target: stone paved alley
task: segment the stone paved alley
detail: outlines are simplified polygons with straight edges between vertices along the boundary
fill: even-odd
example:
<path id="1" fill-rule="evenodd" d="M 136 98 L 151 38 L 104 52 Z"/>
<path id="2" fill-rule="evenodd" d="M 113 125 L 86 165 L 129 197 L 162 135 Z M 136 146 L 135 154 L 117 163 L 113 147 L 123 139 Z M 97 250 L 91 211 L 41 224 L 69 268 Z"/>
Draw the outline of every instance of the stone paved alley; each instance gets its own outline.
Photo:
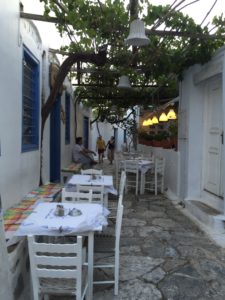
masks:
<path id="1" fill-rule="evenodd" d="M 145 300 L 149 299 L 153 300 L 166 299 L 170 300 L 199 299 L 197 300 L 215 299 L 220 300 L 225 299 L 225 249 L 218 246 L 207 237 L 205 233 L 198 228 L 193 222 L 182 213 L 182 208 L 180 205 L 174 206 L 171 201 L 162 196 L 156 196 L 149 194 L 140 197 L 137 202 L 131 190 L 125 195 L 124 202 L 125 209 L 122 227 L 120 264 L 120 284 L 118 297 L 113 296 L 113 288 L 106 289 L 103 285 L 100 292 L 95 289 L 94 300 L 100 300 L 105 299 L 109 300 L 114 299 Z M 104 173 L 110 172 L 108 166 Z"/>

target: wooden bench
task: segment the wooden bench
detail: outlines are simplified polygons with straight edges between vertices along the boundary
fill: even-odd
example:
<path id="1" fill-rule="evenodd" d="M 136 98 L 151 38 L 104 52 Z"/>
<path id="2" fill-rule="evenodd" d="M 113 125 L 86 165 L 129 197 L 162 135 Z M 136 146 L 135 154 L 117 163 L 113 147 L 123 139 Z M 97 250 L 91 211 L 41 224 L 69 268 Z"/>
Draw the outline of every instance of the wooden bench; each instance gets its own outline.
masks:
<path id="1" fill-rule="evenodd" d="M 7 246 L 11 245 L 17 240 L 14 236 L 14 232 L 18 229 L 20 225 L 27 216 L 32 212 L 34 207 L 39 201 L 50 202 L 57 202 L 61 200 L 61 191 L 62 187 L 61 184 L 49 183 L 38 187 L 27 194 L 21 201 L 21 202 L 6 210 L 3 215 L 3 220 L 6 240 Z"/>
<path id="2" fill-rule="evenodd" d="M 61 170 L 61 183 L 64 184 L 71 175 L 80 173 L 80 171 L 82 167 L 82 163 L 71 163 L 69 166 L 65 167 L 64 166 Z"/>

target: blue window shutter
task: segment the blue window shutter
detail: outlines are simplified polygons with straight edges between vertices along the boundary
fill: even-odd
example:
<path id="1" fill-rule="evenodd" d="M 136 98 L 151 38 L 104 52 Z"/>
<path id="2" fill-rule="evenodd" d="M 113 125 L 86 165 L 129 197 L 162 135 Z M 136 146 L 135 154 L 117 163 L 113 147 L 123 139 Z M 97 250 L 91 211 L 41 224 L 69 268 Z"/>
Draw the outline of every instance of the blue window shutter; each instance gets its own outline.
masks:
<path id="1" fill-rule="evenodd" d="M 24 45 L 23 51 L 22 74 L 22 152 L 24 152 L 38 149 L 39 145 L 39 86 L 40 82 L 39 73 L 39 62 Z"/>

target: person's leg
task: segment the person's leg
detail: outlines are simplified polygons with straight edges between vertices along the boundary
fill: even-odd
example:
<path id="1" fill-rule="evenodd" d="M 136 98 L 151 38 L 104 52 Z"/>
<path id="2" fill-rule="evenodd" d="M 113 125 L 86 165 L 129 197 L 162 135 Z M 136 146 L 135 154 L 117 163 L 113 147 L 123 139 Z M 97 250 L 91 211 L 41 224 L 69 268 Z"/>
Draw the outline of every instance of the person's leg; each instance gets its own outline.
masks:
<path id="1" fill-rule="evenodd" d="M 90 168 L 92 165 L 92 161 L 90 157 L 82 156 L 79 160 L 82 164 L 82 165 L 84 168 L 85 169 Z"/>
<path id="2" fill-rule="evenodd" d="M 109 154 L 109 158 L 110 164 L 113 164 L 114 156 L 114 150 L 112 149 L 108 150 L 110 151 Z"/>
<path id="3" fill-rule="evenodd" d="M 98 151 L 98 158 L 99 164 L 101 161 L 101 153 L 99 149 Z"/>
<path id="4" fill-rule="evenodd" d="M 104 150 L 100 150 L 100 163 L 103 163 L 103 156 Z"/>

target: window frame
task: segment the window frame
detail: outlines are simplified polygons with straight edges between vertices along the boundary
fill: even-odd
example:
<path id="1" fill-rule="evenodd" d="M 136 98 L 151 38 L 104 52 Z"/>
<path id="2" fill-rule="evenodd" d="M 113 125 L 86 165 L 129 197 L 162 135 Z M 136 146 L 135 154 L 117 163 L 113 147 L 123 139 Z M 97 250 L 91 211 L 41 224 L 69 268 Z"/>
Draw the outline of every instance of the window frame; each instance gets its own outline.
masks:
<path id="1" fill-rule="evenodd" d="M 23 46 L 22 69 L 22 135 L 21 140 L 22 148 L 22 152 L 26 152 L 39 149 L 39 118 L 40 112 L 39 114 L 40 82 L 40 76 L 39 78 L 40 70 L 40 62 L 31 52 L 24 44 Z M 31 136 L 32 141 L 29 143 L 24 143 L 25 136 L 24 132 L 25 122 L 24 118 L 25 96 L 25 74 L 24 63 L 28 64 L 32 69 L 32 78 L 29 78 L 32 84 L 31 86 L 32 92 L 31 90 L 32 98 L 28 99 L 27 103 L 31 104 L 32 116 L 31 124 L 32 132 L 31 131 L 32 138 Z"/>

